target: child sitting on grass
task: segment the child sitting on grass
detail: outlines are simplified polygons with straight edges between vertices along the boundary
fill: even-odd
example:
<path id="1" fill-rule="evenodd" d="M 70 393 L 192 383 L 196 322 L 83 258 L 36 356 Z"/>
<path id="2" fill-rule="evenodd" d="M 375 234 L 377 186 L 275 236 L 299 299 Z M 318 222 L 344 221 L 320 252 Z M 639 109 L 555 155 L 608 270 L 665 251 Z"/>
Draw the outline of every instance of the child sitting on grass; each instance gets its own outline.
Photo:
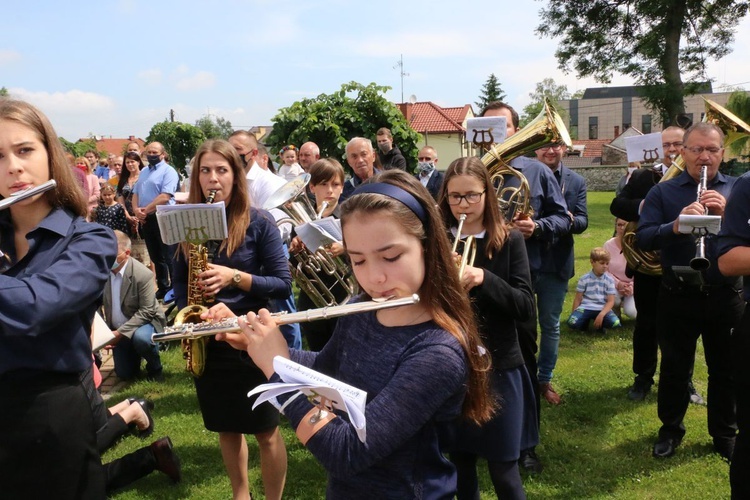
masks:
<path id="1" fill-rule="evenodd" d="M 592 270 L 583 276 L 578 282 L 572 309 L 572 313 L 567 322 L 570 327 L 577 330 L 586 330 L 590 320 L 594 318 L 594 327 L 601 332 L 605 333 L 605 328 L 620 327 L 621 323 L 616 314 L 612 311 L 617 293 L 614 280 L 607 272 L 610 260 L 610 253 L 602 247 L 597 247 L 591 250 L 590 257 Z"/>

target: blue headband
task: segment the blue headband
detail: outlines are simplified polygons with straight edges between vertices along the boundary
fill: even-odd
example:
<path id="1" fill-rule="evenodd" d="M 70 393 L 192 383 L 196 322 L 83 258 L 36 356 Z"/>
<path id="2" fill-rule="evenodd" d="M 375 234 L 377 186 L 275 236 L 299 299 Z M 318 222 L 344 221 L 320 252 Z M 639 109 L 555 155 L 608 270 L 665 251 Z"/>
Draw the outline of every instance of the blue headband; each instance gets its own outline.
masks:
<path id="1" fill-rule="evenodd" d="M 427 225 L 427 214 L 424 208 L 415 197 L 400 187 L 388 183 L 380 182 L 378 183 L 372 183 L 362 184 L 353 192 L 352 196 L 368 193 L 379 194 L 387 196 L 400 202 L 406 206 L 419 218 L 423 225 Z"/>

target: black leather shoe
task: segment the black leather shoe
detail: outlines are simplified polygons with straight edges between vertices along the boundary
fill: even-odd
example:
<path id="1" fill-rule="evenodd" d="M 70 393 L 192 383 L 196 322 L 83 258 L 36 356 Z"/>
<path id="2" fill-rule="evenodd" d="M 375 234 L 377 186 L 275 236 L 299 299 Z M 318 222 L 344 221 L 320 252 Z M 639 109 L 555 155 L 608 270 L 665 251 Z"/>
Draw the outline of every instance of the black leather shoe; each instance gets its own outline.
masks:
<path id="1" fill-rule="evenodd" d="M 169 477 L 173 483 L 177 483 L 181 481 L 181 465 L 178 457 L 174 452 L 172 443 L 170 437 L 164 437 L 152 443 L 150 447 L 156 461 L 156 469 Z"/>
<path id="2" fill-rule="evenodd" d="M 660 438 L 654 445 L 652 454 L 654 458 L 665 458 L 670 457 L 675 454 L 675 449 L 680 445 L 681 440 L 673 438 L 666 438 L 662 439 Z"/>
<path id="3" fill-rule="evenodd" d="M 643 401 L 651 390 L 652 382 L 648 382 L 640 380 L 637 377 L 628 392 L 628 398 L 633 401 Z"/>
<path id="4" fill-rule="evenodd" d="M 543 466 L 535 452 L 534 447 L 526 450 L 522 450 L 518 462 L 519 466 L 531 474 L 540 474 L 543 470 Z"/>
<path id="5" fill-rule="evenodd" d="M 154 406 L 153 402 L 149 400 L 143 399 L 137 399 L 134 404 L 139 404 L 142 408 L 148 420 L 148 427 L 142 430 L 136 428 L 137 436 L 141 438 L 145 438 L 149 436 L 153 433 L 154 427 L 154 421 L 151 412 Z"/>

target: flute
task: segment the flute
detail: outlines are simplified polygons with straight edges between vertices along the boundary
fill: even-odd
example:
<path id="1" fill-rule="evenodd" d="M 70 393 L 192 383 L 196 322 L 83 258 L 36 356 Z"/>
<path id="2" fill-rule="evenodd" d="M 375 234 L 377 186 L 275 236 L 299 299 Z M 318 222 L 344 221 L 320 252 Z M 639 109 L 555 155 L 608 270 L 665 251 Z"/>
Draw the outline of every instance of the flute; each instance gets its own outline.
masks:
<path id="1" fill-rule="evenodd" d="M 375 300 L 335 306 L 330 306 L 293 313 L 273 313 L 277 326 L 294 323 L 299 323 L 339 317 L 352 314 L 417 304 L 420 299 L 416 293 L 408 297 Z M 241 331 L 237 316 L 216 321 L 209 321 L 198 323 L 188 323 L 173 327 L 167 327 L 164 332 L 158 332 L 151 335 L 152 342 L 162 342 L 174 340 L 191 339 L 223 333 L 233 333 Z"/>
<path id="2" fill-rule="evenodd" d="M 0 201 L 0 210 L 4 210 L 14 204 L 28 198 L 55 188 L 57 183 L 54 179 L 42 184 L 13 193 L 9 196 L 1 200 Z"/>

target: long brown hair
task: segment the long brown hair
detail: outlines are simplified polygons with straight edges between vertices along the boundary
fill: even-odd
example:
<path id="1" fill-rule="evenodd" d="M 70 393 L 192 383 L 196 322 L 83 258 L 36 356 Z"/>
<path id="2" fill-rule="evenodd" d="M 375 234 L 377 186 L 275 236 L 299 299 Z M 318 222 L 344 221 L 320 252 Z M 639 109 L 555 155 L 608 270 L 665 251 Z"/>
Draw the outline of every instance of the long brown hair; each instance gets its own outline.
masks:
<path id="1" fill-rule="evenodd" d="M 376 176 L 373 182 L 382 182 L 397 186 L 413 196 L 424 209 L 428 217 L 425 224 L 403 203 L 387 196 L 373 193 L 358 194 L 347 199 L 342 206 L 341 215 L 342 228 L 355 214 L 380 212 L 398 222 L 405 231 L 419 239 L 424 250 L 425 268 L 434 278 L 424 280 L 419 291 L 421 303 L 426 305 L 436 323 L 455 337 L 461 345 L 468 361 L 469 378 L 463 408 L 464 417 L 479 424 L 488 420 L 493 412 L 493 404 L 490 397 L 488 375 L 491 363 L 490 356 L 479 354 L 483 349 L 468 296 L 461 286 L 450 252 L 450 245 L 439 213 L 430 194 L 417 179 L 400 170 L 391 170 Z"/>
<path id="2" fill-rule="evenodd" d="M 438 203 L 446 224 L 446 228 L 450 228 L 455 219 L 448 203 L 448 183 L 451 178 L 460 175 L 468 175 L 477 179 L 484 187 L 485 192 L 484 199 L 483 225 L 486 232 L 485 238 L 486 244 L 485 249 L 487 257 L 491 259 L 494 252 L 500 250 L 508 237 L 509 229 L 500 213 L 496 196 L 488 171 L 479 158 L 475 157 L 467 157 L 454 160 L 446 170 L 445 175 L 438 198 Z"/>
<path id="3" fill-rule="evenodd" d="M 27 102 L 6 98 L 0 98 L 0 120 L 6 120 L 18 123 L 34 131 L 44 146 L 48 155 L 49 165 L 49 177 L 57 182 L 56 188 L 43 194 L 51 206 L 65 208 L 78 216 L 86 217 L 88 213 L 87 201 L 80 185 L 75 178 L 58 137 L 47 117 L 39 110 Z"/>
<path id="4" fill-rule="evenodd" d="M 190 176 L 190 188 L 188 196 L 188 203 L 205 203 L 206 199 L 203 193 L 200 183 L 200 163 L 203 155 L 210 152 L 218 154 L 228 161 L 234 175 L 230 204 L 226 208 L 228 232 L 228 237 L 221 243 L 220 250 L 225 250 L 229 256 L 241 245 L 245 238 L 246 231 L 250 223 L 250 200 L 243 167 L 238 154 L 228 141 L 217 139 L 213 139 L 205 142 L 200 146 L 195 155 Z M 181 244 L 183 254 L 187 257 L 187 244 Z"/>

